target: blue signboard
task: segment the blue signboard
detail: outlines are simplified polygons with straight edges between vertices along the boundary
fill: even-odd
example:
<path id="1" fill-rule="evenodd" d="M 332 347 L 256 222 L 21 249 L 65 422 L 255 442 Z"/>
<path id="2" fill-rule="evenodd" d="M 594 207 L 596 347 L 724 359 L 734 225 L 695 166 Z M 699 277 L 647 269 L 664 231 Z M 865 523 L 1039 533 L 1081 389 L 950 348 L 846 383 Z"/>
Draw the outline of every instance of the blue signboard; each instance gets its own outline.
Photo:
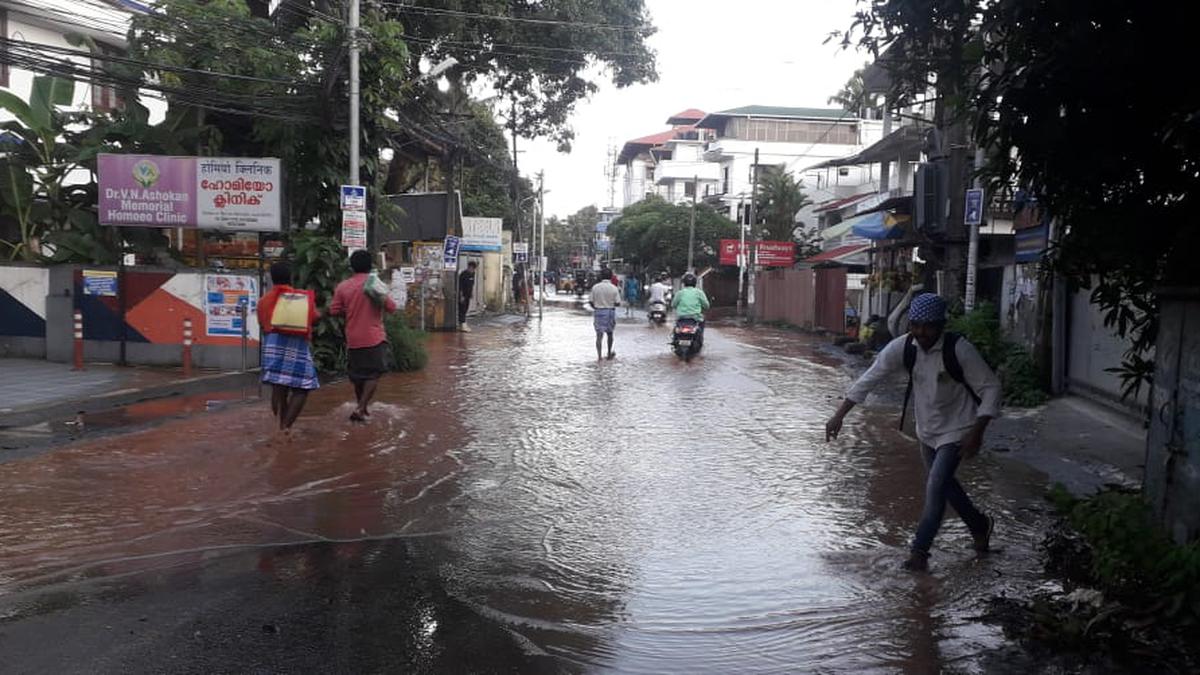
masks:
<path id="1" fill-rule="evenodd" d="M 967 225 L 973 225 L 977 226 L 982 224 L 983 198 L 984 194 L 982 189 L 975 188 L 966 190 L 965 210 L 964 223 Z"/>
<path id="2" fill-rule="evenodd" d="M 1015 232 L 1015 259 L 1017 263 L 1036 262 L 1040 260 L 1047 246 L 1048 224 L 1043 224 L 1032 228 L 1020 229 Z"/>
<path id="3" fill-rule="evenodd" d="M 606 233 L 609 225 L 609 221 L 599 221 L 596 226 L 596 232 L 602 234 Z"/>
<path id="4" fill-rule="evenodd" d="M 341 209 L 346 210 L 357 211 L 366 210 L 366 190 L 365 186 L 353 185 L 341 185 Z"/>
<path id="5" fill-rule="evenodd" d="M 453 270 L 457 269 L 461 239 L 457 236 L 447 235 L 444 241 L 444 249 L 443 253 L 444 265 L 444 269 Z"/>
<path id="6" fill-rule="evenodd" d="M 83 295 L 116 297 L 118 293 L 117 271 L 89 270 L 84 269 L 82 273 L 82 291 Z"/>

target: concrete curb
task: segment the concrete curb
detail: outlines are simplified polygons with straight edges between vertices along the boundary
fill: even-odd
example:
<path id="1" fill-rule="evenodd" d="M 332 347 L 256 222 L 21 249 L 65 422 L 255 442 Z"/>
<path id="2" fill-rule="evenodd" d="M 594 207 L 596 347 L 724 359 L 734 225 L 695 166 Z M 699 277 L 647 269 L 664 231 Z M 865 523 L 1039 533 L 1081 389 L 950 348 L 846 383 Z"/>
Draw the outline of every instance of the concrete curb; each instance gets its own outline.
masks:
<path id="1" fill-rule="evenodd" d="M 23 427 L 72 416 L 78 413 L 92 413 L 145 401 L 228 389 L 233 387 L 258 384 L 258 369 L 244 372 L 208 374 L 145 387 L 121 389 L 80 399 L 71 399 L 25 407 L 0 414 L 0 429 Z"/>

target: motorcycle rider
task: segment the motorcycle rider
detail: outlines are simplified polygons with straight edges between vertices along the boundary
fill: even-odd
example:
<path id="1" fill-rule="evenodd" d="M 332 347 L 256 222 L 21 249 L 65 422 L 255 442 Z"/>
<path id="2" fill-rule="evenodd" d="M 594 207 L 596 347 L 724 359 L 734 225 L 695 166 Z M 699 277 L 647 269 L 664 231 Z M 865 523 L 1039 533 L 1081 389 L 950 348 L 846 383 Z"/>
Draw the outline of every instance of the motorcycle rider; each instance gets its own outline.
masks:
<path id="1" fill-rule="evenodd" d="M 664 273 L 650 286 L 649 291 L 648 305 L 652 310 L 656 303 L 662 305 L 665 312 L 668 296 L 671 290 L 670 286 L 667 284 L 668 276 Z"/>
<path id="2" fill-rule="evenodd" d="M 703 312 L 711 307 L 710 302 L 705 293 L 696 287 L 697 279 L 695 275 L 689 272 L 683 276 L 682 281 L 684 286 L 673 298 L 672 305 L 676 313 L 676 324 L 685 319 L 694 319 L 697 323 L 697 340 L 702 344 L 703 340 L 704 322 Z"/>

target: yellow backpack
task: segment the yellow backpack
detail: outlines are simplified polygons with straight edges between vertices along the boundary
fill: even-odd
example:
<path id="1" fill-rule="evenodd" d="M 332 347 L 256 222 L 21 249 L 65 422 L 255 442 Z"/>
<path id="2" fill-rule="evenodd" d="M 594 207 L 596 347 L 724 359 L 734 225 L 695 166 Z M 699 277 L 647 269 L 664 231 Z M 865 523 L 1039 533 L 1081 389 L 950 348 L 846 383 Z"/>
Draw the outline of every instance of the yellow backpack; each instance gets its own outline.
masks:
<path id="1" fill-rule="evenodd" d="M 271 328 L 276 332 L 293 335 L 307 336 L 309 327 L 309 298 L 307 294 L 293 291 L 280 293 L 278 297 L 270 318 Z"/>

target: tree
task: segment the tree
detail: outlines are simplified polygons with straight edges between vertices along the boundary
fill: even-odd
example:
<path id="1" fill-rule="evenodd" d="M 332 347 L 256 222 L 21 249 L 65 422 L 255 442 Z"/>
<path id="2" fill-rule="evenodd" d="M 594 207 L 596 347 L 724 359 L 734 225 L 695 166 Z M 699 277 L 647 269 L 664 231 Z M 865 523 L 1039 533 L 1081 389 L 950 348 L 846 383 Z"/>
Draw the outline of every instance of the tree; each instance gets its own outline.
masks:
<path id="1" fill-rule="evenodd" d="M 634 266 L 650 272 L 668 271 L 679 274 L 687 267 L 687 247 L 692 206 L 671 204 L 657 196 L 650 196 L 624 209 L 621 215 L 609 226 L 609 234 L 613 242 L 615 256 L 623 257 Z M 697 269 L 717 264 L 719 240 L 738 237 L 737 225 L 708 206 L 702 204 L 696 206 L 695 223 L 694 264 Z"/>
<path id="2" fill-rule="evenodd" d="M 850 112 L 858 114 L 866 104 L 864 77 L 864 73 L 868 63 L 861 68 L 857 69 L 838 92 L 828 98 L 827 102 L 832 105 L 837 105 Z"/>
<path id="3" fill-rule="evenodd" d="M 546 254 L 550 268 L 569 268 L 577 266 L 574 262 L 576 256 L 588 257 L 592 255 L 596 225 L 599 221 L 599 212 L 594 205 L 582 208 L 563 221 L 554 215 L 548 219 L 545 226 L 546 242 Z"/>
<path id="4" fill-rule="evenodd" d="M 1163 87 L 1161 79 L 1145 75 L 1160 72 L 1162 64 L 1189 62 L 1189 21 L 1183 5 L 1164 6 L 1133 3 L 1079 3 L 1068 0 L 878 0 L 860 12 L 842 44 L 859 44 L 878 54 L 888 47 L 884 64 L 891 73 L 894 101 L 910 102 L 928 95 L 931 72 L 943 86 L 939 103 L 950 118 L 971 122 L 975 142 L 989 150 L 984 176 L 996 191 L 1018 186 L 1031 192 L 1064 231 L 1051 263 L 1082 286 L 1093 288 L 1092 300 L 1105 311 L 1107 324 L 1132 341 L 1123 370 L 1130 393 L 1151 376 L 1154 361 L 1146 356 L 1155 343 L 1158 326 L 1153 287 L 1165 283 L 1190 282 L 1190 258 L 1199 244 L 1194 220 L 1200 188 L 1200 104 L 1194 87 Z M 1104 68 L 1096 68 L 1096 55 L 1103 54 Z"/>
<path id="5" fill-rule="evenodd" d="M 567 148 L 574 135 L 567 124 L 576 104 L 596 92 L 599 86 L 590 78 L 593 72 L 607 71 L 618 88 L 656 80 L 655 56 L 646 41 L 655 31 L 642 0 L 607 0 L 603 2 L 579 2 L 575 0 L 545 0 L 535 3 L 512 0 L 415 0 L 409 3 L 383 3 L 390 15 L 403 23 L 411 51 L 407 72 L 409 80 L 418 76 L 421 62 L 437 63 L 450 56 L 459 62 L 452 75 L 465 88 L 484 84 L 518 111 L 509 128 L 525 138 L 548 136 Z M 293 0 L 306 5 L 307 0 Z"/>
<path id="6" fill-rule="evenodd" d="M 805 195 L 802 187 L 784 166 L 771 166 L 759 171 L 756 212 L 761 222 L 760 236 L 767 240 L 792 241 L 796 239 L 794 235 L 797 225 L 796 217 L 800 210 L 813 202 Z"/>

